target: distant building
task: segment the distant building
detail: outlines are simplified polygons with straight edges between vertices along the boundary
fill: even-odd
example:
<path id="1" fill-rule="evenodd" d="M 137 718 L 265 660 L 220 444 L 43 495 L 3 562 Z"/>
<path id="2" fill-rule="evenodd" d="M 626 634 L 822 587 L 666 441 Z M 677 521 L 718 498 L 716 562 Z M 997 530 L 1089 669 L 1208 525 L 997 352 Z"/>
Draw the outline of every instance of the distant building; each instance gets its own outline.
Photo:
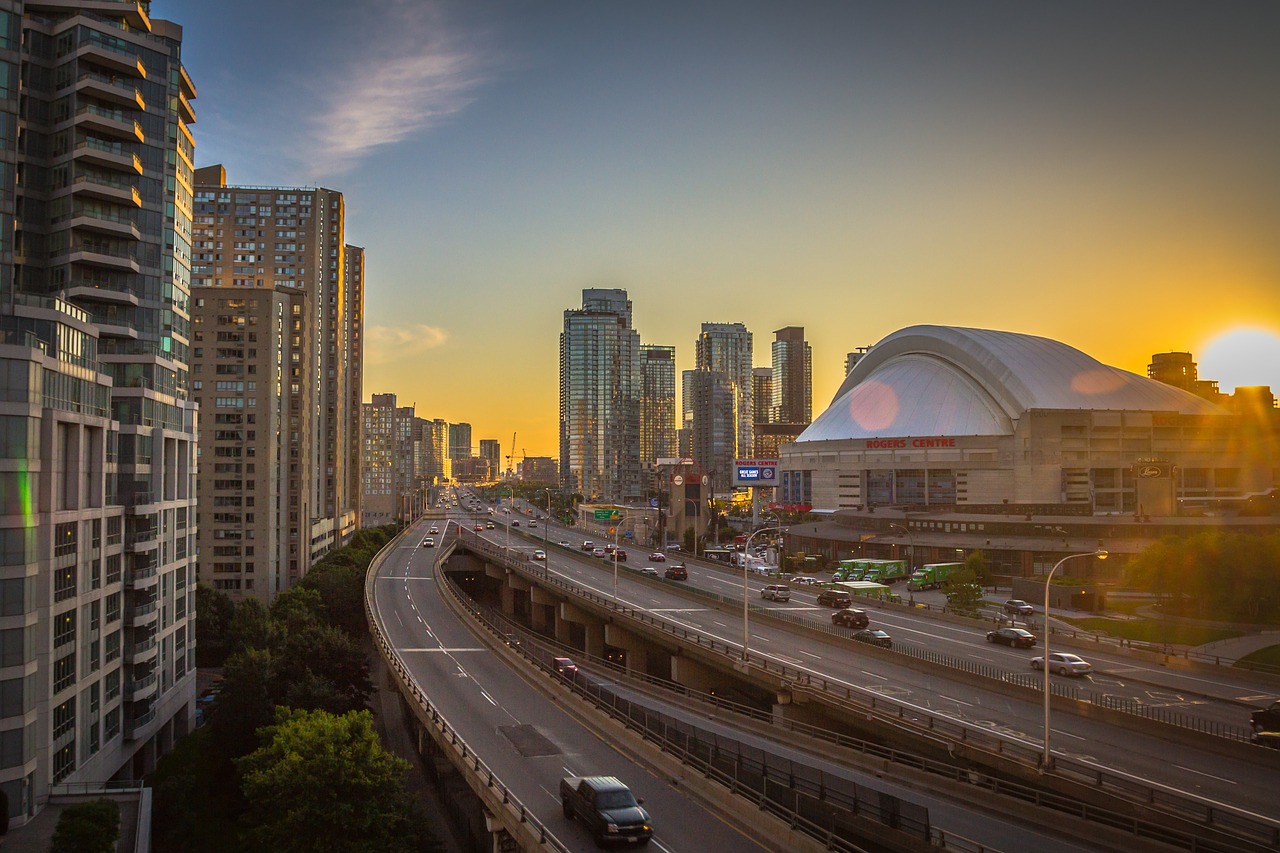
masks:
<path id="1" fill-rule="evenodd" d="M 1222 402 L 1225 395 L 1220 393 L 1217 380 L 1199 380 L 1197 366 L 1190 353 L 1181 352 L 1154 353 L 1147 371 L 1148 377 L 1164 384 L 1183 389 L 1211 402 Z"/>
<path id="2" fill-rule="evenodd" d="M 501 468 L 501 448 L 500 441 L 495 439 L 481 439 L 479 442 L 479 455 L 488 460 L 491 473 L 490 477 L 495 479 L 500 476 Z"/>
<path id="3" fill-rule="evenodd" d="M 558 482 L 558 469 L 555 461 L 552 457 L 538 456 L 532 456 L 522 459 L 519 478 L 524 482 L 554 484 Z"/>
<path id="4" fill-rule="evenodd" d="M 711 489 L 718 494 L 727 494 L 732 489 L 733 465 L 736 456 L 738 415 L 736 407 L 739 396 L 735 383 L 724 372 L 707 370 L 685 371 L 686 387 L 691 393 L 691 402 L 693 413 L 691 433 L 692 457 L 703 475 L 708 476 Z"/>
<path id="5" fill-rule="evenodd" d="M 675 348 L 671 346 L 642 345 L 640 351 L 642 386 L 640 409 L 640 461 L 643 466 L 652 467 L 656 459 L 672 457 L 678 449 L 676 431 L 676 391 Z"/>
<path id="6" fill-rule="evenodd" d="M 773 375 L 772 392 L 771 422 L 808 425 L 812 419 L 812 350 L 804 336 L 804 327 L 793 327 L 777 329 L 772 347 L 772 371 Z"/>
<path id="7" fill-rule="evenodd" d="M 560 341 L 560 476 L 563 488 L 593 500 L 626 502 L 638 499 L 644 489 L 640 456 L 640 412 L 641 386 L 639 334 L 632 327 L 632 305 L 624 289 L 584 289 L 582 309 L 566 309 Z"/>
<path id="8" fill-rule="evenodd" d="M 362 510 L 361 527 L 374 527 L 394 523 L 413 516 L 421 509 L 422 489 L 416 484 L 414 431 L 416 419 L 413 406 L 397 407 L 396 394 L 373 394 L 370 402 L 361 405 L 362 456 L 361 460 L 362 484 L 360 503 Z"/>
<path id="9" fill-rule="evenodd" d="M 735 426 L 736 442 L 731 456 L 754 447 L 753 414 L 753 335 L 742 323 L 703 323 L 695 345 L 695 369 L 722 373 L 731 384 L 735 398 Z"/>
<path id="10" fill-rule="evenodd" d="M 848 375 L 862 358 L 866 355 L 870 348 L 869 346 L 857 347 L 854 351 L 847 353 L 844 366 L 844 375 Z"/>
<path id="11" fill-rule="evenodd" d="M 417 476 L 421 482 L 427 485 L 437 485 L 448 481 L 452 475 L 451 459 L 448 454 L 449 424 L 442 419 L 420 419 L 416 426 L 416 457 L 418 461 Z"/>
<path id="12" fill-rule="evenodd" d="M 448 455 L 450 459 L 459 460 L 466 460 L 471 458 L 473 452 L 472 447 L 471 424 L 465 422 L 448 425 Z"/>
<path id="13" fill-rule="evenodd" d="M 753 409 L 752 422 L 757 427 L 770 422 L 772 415 L 774 370 L 770 367 L 755 367 L 752 371 L 753 393 L 752 391 Z"/>

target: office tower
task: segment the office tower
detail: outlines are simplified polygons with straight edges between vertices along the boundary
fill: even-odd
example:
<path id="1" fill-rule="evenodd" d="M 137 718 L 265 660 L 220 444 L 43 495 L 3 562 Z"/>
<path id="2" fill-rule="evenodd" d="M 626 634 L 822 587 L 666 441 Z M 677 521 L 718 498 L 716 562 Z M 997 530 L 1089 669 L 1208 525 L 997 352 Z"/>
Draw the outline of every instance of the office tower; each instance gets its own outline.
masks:
<path id="1" fill-rule="evenodd" d="M 675 348 L 671 346 L 645 345 L 640 346 L 641 383 L 640 428 L 640 463 L 646 468 L 653 466 L 656 459 L 673 457 L 677 451 L 676 416 Z"/>
<path id="2" fill-rule="evenodd" d="M 360 504 L 362 508 L 361 527 L 371 527 L 394 523 L 412 516 L 419 510 L 422 491 L 416 484 L 414 430 L 416 419 L 413 406 L 398 407 L 395 394 L 373 394 L 370 402 L 361 405 L 361 439 L 362 443 Z"/>
<path id="3" fill-rule="evenodd" d="M 499 441 L 495 439 L 481 439 L 479 442 L 479 455 L 488 461 L 489 479 L 495 479 L 500 475 L 501 469 L 501 446 Z"/>
<path id="4" fill-rule="evenodd" d="M 471 431 L 471 425 L 467 423 L 449 424 L 448 431 L 448 455 L 451 460 L 466 460 L 472 457 Z"/>
<path id="5" fill-rule="evenodd" d="M 255 585 L 253 594 L 271 597 L 307 574 L 314 561 L 346 540 L 355 531 L 357 501 L 350 465 L 358 466 L 359 419 L 358 396 L 364 265 L 362 250 L 345 245 L 343 196 L 332 189 L 302 187 L 239 187 L 227 185 L 224 168 L 217 164 L 196 171 L 193 282 L 200 290 L 223 289 L 230 297 L 246 300 L 283 289 L 305 294 L 267 326 L 244 330 L 244 388 L 236 393 L 215 393 L 204 383 L 201 396 L 203 420 L 237 412 L 254 397 L 247 383 L 271 389 L 282 420 L 280 430 L 246 429 L 244 454 L 280 458 L 280 466 L 247 481 L 271 476 L 281 479 L 270 508 L 286 544 L 285 563 L 266 572 L 274 580 L 265 592 Z M 193 364 L 201 377 L 220 368 L 218 351 L 227 334 L 213 300 L 206 297 L 193 309 L 197 340 L 193 342 Z M 199 576 L 214 583 L 213 549 L 231 550 L 225 539 L 247 535 L 249 522 L 223 513 L 221 522 L 209 521 L 201 531 Z M 202 494 L 201 512 L 209 516 L 217 499 L 242 494 L 233 477 Z M 206 445 L 200 452 L 207 460 L 216 450 Z"/>
<path id="6" fill-rule="evenodd" d="M 685 387 L 691 395 L 691 405 L 693 413 L 690 439 L 692 454 L 714 493 L 724 495 L 731 491 L 737 443 L 737 428 L 740 421 L 737 405 L 740 395 L 736 384 L 724 372 L 707 370 L 685 371 Z"/>
<path id="7" fill-rule="evenodd" d="M 7 797 L 11 825 L 24 823 L 47 803 L 51 785 L 141 778 L 194 724 L 195 404 L 189 399 L 189 254 L 195 89 L 181 64 L 181 26 L 148 17 L 144 4 L 51 2 L 2 4 L 4 85 L 0 89 L 0 365 L 0 399 L 4 406 L 0 466 L 0 590 L 7 627 L 0 631 L 5 651 L 0 678 L 0 788 Z"/>
<path id="8" fill-rule="evenodd" d="M 754 446 L 752 381 L 753 339 L 752 335 L 742 323 L 703 323 L 696 344 L 695 369 L 722 372 L 733 385 L 735 395 L 736 443 L 733 453 L 749 453 Z"/>
<path id="9" fill-rule="evenodd" d="M 281 512 L 307 503 L 298 472 L 300 458 L 309 458 L 314 444 L 314 417 L 300 388 L 285 392 L 275 362 L 295 366 L 303 376 L 314 372 L 311 324 L 304 322 L 310 311 L 310 295 L 306 291 L 284 287 L 253 289 L 197 287 L 192 289 L 193 340 L 192 390 L 201 407 L 199 439 L 201 458 L 197 479 L 201 518 L 199 579 L 235 598 L 255 597 L 267 604 L 297 578 L 298 543 L 277 520 Z"/>
<path id="10" fill-rule="evenodd" d="M 631 325 L 632 305 L 624 289 L 583 289 L 583 308 L 566 310 L 560 342 L 560 476 L 564 489 L 592 500 L 623 502 L 637 499 L 642 493 L 639 442 L 641 381 L 639 335 Z"/>
<path id="11" fill-rule="evenodd" d="M 803 327 L 786 327 L 776 331 L 772 349 L 773 393 L 771 422 L 809 425 L 812 419 L 812 349 L 805 339 Z"/>

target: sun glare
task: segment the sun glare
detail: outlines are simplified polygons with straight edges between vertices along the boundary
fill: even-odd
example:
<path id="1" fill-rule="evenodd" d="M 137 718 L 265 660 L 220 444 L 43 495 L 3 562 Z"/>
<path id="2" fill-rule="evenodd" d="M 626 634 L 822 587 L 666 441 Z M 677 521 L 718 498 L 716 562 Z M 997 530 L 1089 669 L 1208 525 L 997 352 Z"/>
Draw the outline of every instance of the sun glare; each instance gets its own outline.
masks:
<path id="1" fill-rule="evenodd" d="M 1237 328 L 1219 335 L 1193 356 L 1198 366 L 1198 375 L 1202 379 L 1219 381 L 1220 390 L 1229 393 L 1239 386 L 1269 385 L 1273 392 L 1280 392 L 1280 334 L 1271 330 L 1259 328 Z"/>

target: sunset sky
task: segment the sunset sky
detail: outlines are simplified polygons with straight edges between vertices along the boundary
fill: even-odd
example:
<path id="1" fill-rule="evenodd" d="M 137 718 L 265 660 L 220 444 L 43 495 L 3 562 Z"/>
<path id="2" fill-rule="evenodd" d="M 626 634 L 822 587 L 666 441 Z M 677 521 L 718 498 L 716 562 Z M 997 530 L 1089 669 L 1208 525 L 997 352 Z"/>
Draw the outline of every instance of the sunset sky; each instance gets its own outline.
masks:
<path id="1" fill-rule="evenodd" d="M 1280 382 L 1280 2 L 1074 1 L 1070 2 L 667 2 L 350 0 L 154 0 L 150 14 L 185 25 L 184 60 L 197 88 L 197 165 L 224 163 L 231 184 L 326 186 L 346 195 L 348 241 L 367 250 L 365 396 L 392 391 L 424 417 L 471 422 L 474 439 L 496 438 L 532 455 L 557 455 L 558 333 L 585 286 L 628 289 L 642 342 L 677 346 L 679 369 L 690 368 L 700 322 L 744 322 L 755 334 L 756 365 L 767 365 L 773 329 L 803 325 L 813 349 L 815 417 L 839 386 L 846 352 L 918 322 L 1000 329 L 1053 337 L 1117 367 L 1143 374 L 1153 352 L 1188 350 L 1222 387 Z"/>

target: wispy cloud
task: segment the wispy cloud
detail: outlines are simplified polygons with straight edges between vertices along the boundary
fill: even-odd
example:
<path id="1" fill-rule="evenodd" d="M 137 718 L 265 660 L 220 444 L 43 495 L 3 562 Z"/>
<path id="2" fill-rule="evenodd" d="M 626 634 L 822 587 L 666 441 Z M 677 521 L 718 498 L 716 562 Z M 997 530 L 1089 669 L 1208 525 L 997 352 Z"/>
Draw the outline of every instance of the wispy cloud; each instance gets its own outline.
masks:
<path id="1" fill-rule="evenodd" d="M 329 175 L 346 171 L 380 147 L 393 144 L 448 120 L 472 102 L 476 88 L 486 79 L 489 63 L 484 51 L 473 43 L 474 36 L 449 25 L 439 5 L 421 0 L 386 0 L 376 12 L 365 11 L 380 22 L 376 28 L 363 28 L 373 38 L 362 44 L 352 45 L 348 60 L 339 59 L 328 67 L 315 88 L 319 103 L 308 125 L 308 134 L 298 147 L 302 160 L 314 174 Z"/>
<path id="2" fill-rule="evenodd" d="M 427 351 L 444 345 L 448 340 L 447 330 L 425 324 L 411 324 L 404 326 L 371 326 L 364 329 L 365 347 L 364 360 L 366 364 L 386 364 L 398 359 L 420 355 Z"/>

